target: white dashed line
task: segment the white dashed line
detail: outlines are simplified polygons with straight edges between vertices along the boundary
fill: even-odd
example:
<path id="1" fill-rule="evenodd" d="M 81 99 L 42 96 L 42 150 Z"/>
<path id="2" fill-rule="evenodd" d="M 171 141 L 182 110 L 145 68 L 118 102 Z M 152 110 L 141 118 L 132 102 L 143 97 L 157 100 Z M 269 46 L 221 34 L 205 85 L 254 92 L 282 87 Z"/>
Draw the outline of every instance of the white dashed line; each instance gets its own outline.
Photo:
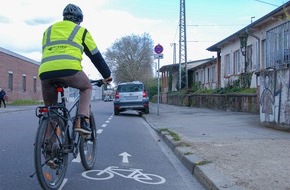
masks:
<path id="1" fill-rule="evenodd" d="M 62 190 L 62 189 L 67 182 L 68 180 L 69 179 L 65 178 L 62 183 L 60 187 L 59 186 L 58 190 Z"/>
<path id="2" fill-rule="evenodd" d="M 97 129 L 97 134 L 101 134 L 103 131 L 103 129 L 99 129 L 98 131 Z"/>
<path id="3" fill-rule="evenodd" d="M 105 123 L 100 126 L 103 128 L 107 127 L 107 124 L 110 123 L 110 119 L 111 120 L 113 116 L 110 116 L 106 122 L 105 120 Z M 98 129 L 97 132 L 97 134 L 101 134 L 103 131 L 103 129 Z"/>

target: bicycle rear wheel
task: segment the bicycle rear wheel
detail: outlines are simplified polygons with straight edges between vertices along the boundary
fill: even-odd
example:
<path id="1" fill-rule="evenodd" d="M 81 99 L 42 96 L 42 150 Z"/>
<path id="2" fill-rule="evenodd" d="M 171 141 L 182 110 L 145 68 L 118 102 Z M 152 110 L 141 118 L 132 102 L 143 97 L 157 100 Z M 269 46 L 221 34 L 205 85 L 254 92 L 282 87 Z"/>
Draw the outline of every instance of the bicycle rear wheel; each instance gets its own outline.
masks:
<path id="1" fill-rule="evenodd" d="M 90 125 L 92 132 L 90 135 L 84 136 L 82 134 L 80 141 L 80 145 L 79 145 L 81 160 L 83 167 L 87 170 L 89 170 L 93 168 L 96 160 L 96 146 L 97 140 L 96 142 L 97 137 L 96 128 L 94 117 L 94 116 L 91 111 L 90 114 Z"/>
<path id="2" fill-rule="evenodd" d="M 35 167 L 38 180 L 43 189 L 48 190 L 52 189 L 53 190 L 57 190 L 61 185 L 64 179 L 67 167 L 68 159 L 68 154 L 63 152 L 65 140 L 67 136 L 65 129 L 65 124 L 63 120 L 56 116 L 54 117 L 42 117 L 40 120 L 39 125 L 36 136 L 34 152 Z"/>

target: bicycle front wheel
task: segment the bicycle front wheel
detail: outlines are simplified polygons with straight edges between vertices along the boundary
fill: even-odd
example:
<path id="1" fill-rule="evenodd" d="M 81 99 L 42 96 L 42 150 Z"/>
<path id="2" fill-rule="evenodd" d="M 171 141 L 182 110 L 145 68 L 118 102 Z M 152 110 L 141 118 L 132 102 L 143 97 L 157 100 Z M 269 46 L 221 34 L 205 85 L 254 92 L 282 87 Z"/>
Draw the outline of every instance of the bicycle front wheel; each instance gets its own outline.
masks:
<path id="1" fill-rule="evenodd" d="M 68 154 L 63 152 L 63 144 L 65 141 L 65 132 L 64 130 L 65 126 L 64 121 L 56 117 L 48 118 L 42 117 L 40 120 L 39 125 L 36 136 L 34 152 L 35 167 L 38 180 L 43 189 L 48 190 L 57 190 L 61 185 L 64 179 L 67 167 L 68 158 Z"/>
<path id="2" fill-rule="evenodd" d="M 94 116 L 91 111 L 90 114 L 90 125 L 92 132 L 90 135 L 84 136 L 82 134 L 80 141 L 80 148 L 79 146 L 80 152 L 81 160 L 83 167 L 87 170 L 91 170 L 94 166 L 96 159 L 96 146 L 97 140 L 96 142 L 97 137 L 96 128 L 94 117 Z"/>

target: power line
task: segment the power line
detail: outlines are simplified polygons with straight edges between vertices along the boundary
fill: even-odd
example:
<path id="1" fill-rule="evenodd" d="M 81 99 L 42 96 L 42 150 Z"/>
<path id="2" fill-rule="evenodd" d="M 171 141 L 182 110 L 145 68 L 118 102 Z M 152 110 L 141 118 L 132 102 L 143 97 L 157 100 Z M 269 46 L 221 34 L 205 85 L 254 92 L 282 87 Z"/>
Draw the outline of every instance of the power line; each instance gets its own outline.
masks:
<path id="1" fill-rule="evenodd" d="M 216 41 L 210 41 L 198 40 L 195 40 L 191 41 L 186 41 L 189 42 L 193 42 L 197 43 L 202 42 L 218 42 Z"/>
<path id="2" fill-rule="evenodd" d="M 277 5 L 270 3 L 260 0 L 253 0 L 256 1 L 266 4 L 274 6 L 279 7 L 279 5 Z"/>
<path id="3" fill-rule="evenodd" d="M 234 24 L 222 25 L 217 25 L 211 24 L 207 25 L 205 24 L 201 25 L 198 24 L 194 25 L 186 25 L 189 26 L 205 26 L 209 27 L 222 26 L 230 26 L 228 27 L 237 26 L 245 26 L 240 24 L 238 25 Z"/>

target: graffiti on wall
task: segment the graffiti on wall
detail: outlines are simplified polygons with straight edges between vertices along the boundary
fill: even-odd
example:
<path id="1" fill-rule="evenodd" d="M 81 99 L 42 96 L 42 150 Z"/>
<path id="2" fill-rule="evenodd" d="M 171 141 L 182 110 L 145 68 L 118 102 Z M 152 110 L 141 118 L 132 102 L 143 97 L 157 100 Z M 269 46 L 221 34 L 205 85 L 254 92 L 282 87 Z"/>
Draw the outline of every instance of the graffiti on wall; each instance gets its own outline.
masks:
<path id="1" fill-rule="evenodd" d="M 262 74 L 260 79 L 261 79 L 260 83 L 261 87 L 260 103 L 261 121 L 264 122 L 274 122 L 279 124 L 281 123 L 290 124 L 290 87 L 289 70 L 276 70 L 272 71 L 269 71 Z"/>
<path id="2" fill-rule="evenodd" d="M 264 115 L 264 121 L 268 122 L 271 121 L 270 116 L 273 115 L 274 111 L 273 112 L 274 104 L 274 100 L 273 89 L 272 78 L 267 72 L 264 76 L 263 81 L 263 86 L 264 88 L 261 94 L 260 101 L 261 111 Z"/>

